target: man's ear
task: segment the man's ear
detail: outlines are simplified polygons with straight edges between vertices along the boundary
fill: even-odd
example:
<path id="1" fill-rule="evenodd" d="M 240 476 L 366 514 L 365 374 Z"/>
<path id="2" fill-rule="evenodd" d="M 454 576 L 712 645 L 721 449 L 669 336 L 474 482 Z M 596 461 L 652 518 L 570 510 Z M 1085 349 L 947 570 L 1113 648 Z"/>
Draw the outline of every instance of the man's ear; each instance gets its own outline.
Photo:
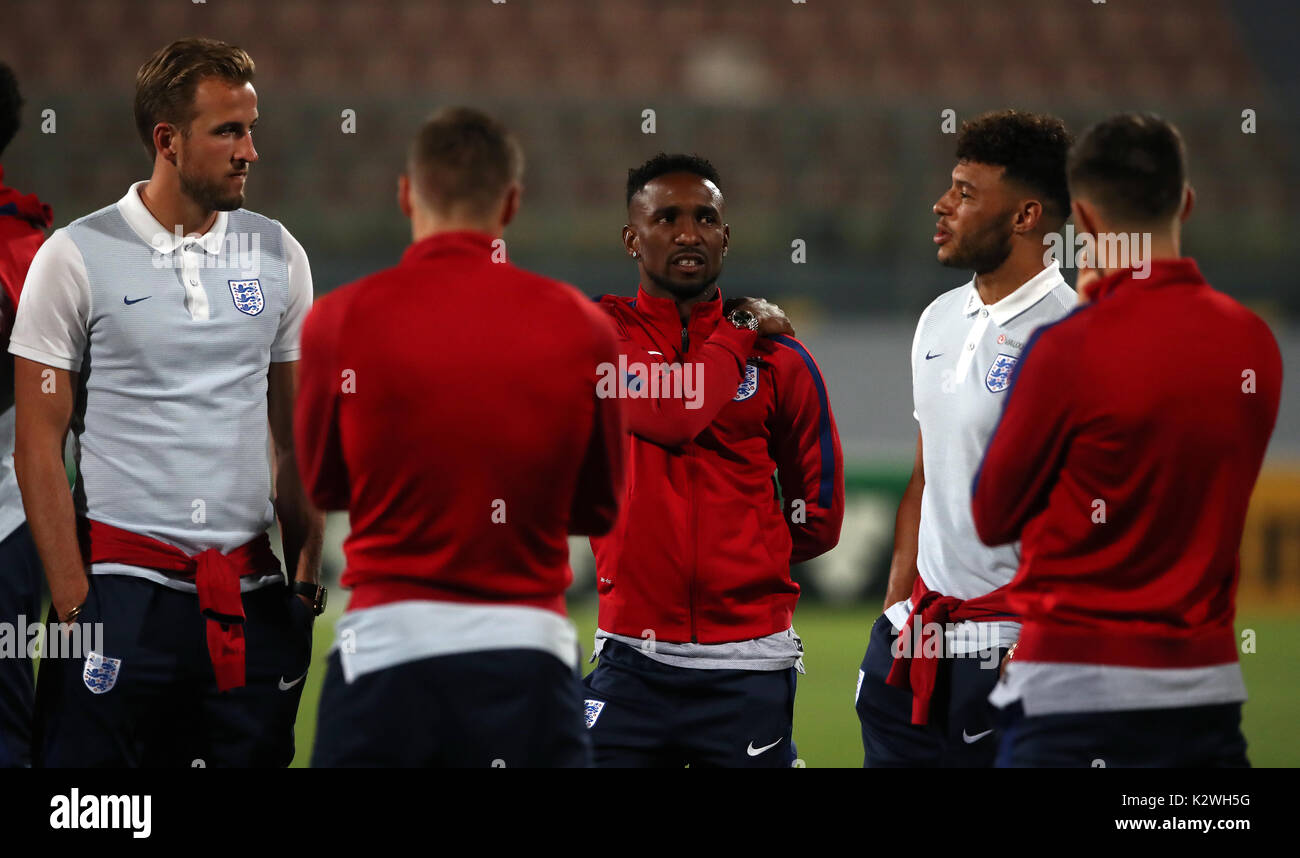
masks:
<path id="1" fill-rule="evenodd" d="M 636 258 L 637 251 L 637 240 L 635 231 L 630 226 L 625 224 L 622 230 L 622 237 L 625 249 L 629 256 Z"/>
<path id="2" fill-rule="evenodd" d="M 172 124 L 159 122 L 153 127 L 153 140 L 155 147 L 155 159 L 160 156 L 175 167 L 177 161 L 176 147 L 177 139 L 180 135 L 177 129 Z"/>
<path id="3" fill-rule="evenodd" d="M 499 225 L 503 229 L 510 224 L 519 211 L 523 189 L 521 184 L 517 182 L 512 182 L 507 189 L 503 202 L 500 217 Z"/>
<path id="4" fill-rule="evenodd" d="M 1196 196 L 1194 189 L 1190 184 L 1186 184 L 1184 191 L 1183 200 L 1179 216 L 1179 222 L 1184 223 L 1188 220 L 1195 206 Z"/>
<path id="5" fill-rule="evenodd" d="M 1097 235 L 1097 224 L 1095 208 L 1089 202 L 1072 197 L 1071 206 L 1071 211 L 1075 224 L 1075 234 L 1086 234 Z"/>
<path id="6" fill-rule="evenodd" d="M 409 176 L 405 174 L 401 174 L 398 178 L 398 187 L 397 200 L 399 208 L 404 216 L 409 219 L 412 217 L 413 209 L 411 197 L 411 188 Z"/>

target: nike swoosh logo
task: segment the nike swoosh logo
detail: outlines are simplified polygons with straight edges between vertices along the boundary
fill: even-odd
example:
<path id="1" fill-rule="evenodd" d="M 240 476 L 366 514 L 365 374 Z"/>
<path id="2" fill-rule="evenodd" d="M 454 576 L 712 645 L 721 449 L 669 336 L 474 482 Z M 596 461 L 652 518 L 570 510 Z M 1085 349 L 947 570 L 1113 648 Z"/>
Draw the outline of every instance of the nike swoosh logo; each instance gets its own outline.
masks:
<path id="1" fill-rule="evenodd" d="M 751 741 L 747 749 L 748 756 L 757 756 L 774 747 L 782 741 L 780 738 L 772 743 L 756 749 Z"/>
<path id="2" fill-rule="evenodd" d="M 278 686 L 280 691 L 288 691 L 304 680 L 308 672 L 303 672 L 305 673 L 293 681 L 286 682 L 283 676 L 278 680 Z"/>
<path id="3" fill-rule="evenodd" d="M 925 357 L 927 361 L 928 360 L 936 358 L 942 355 L 944 353 L 934 354 L 930 354 L 927 349 L 927 353 Z"/>
<path id="4" fill-rule="evenodd" d="M 962 737 L 964 742 L 970 744 L 978 741 L 984 737 L 992 733 L 992 729 L 984 731 L 974 735 L 969 735 L 963 728 Z"/>
<path id="5" fill-rule="evenodd" d="M 124 304 L 129 306 L 147 299 L 153 297 L 152 295 L 132 300 L 124 296 Z"/>

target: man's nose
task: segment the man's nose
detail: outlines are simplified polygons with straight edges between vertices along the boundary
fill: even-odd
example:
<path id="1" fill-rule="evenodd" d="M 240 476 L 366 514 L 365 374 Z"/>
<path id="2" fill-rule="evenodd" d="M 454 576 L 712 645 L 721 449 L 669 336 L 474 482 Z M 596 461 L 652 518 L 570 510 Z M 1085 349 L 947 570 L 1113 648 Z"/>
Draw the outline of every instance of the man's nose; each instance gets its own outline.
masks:
<path id="1" fill-rule="evenodd" d="M 932 211 L 937 215 L 943 215 L 951 212 L 951 207 L 947 204 L 948 196 L 946 193 L 936 201 L 932 207 Z"/>
<path id="2" fill-rule="evenodd" d="M 253 144 L 251 133 L 243 137 L 240 145 L 235 152 L 235 158 L 249 163 L 257 162 L 259 156 Z"/>

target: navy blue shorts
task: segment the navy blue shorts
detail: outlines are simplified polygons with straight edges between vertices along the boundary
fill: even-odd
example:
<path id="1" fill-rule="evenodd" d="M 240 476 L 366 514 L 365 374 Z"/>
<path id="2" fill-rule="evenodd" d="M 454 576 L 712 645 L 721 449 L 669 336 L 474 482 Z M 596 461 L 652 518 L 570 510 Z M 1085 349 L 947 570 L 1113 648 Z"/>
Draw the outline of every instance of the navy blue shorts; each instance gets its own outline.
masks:
<path id="1" fill-rule="evenodd" d="M 999 716 L 1002 728 L 997 767 L 1085 767 L 1236 768 L 1249 767 L 1244 736 L 1240 731 L 1241 703 L 1191 707 L 1025 716 L 1019 703 L 1007 707 Z"/>
<path id="2" fill-rule="evenodd" d="M 787 768 L 795 764 L 796 754 L 792 736 L 796 675 L 795 668 L 766 671 L 682 668 L 653 661 L 634 647 L 607 639 L 597 667 L 585 678 L 587 722 L 593 743 L 596 767 L 704 767 Z"/>
<path id="3" fill-rule="evenodd" d="M 26 651 L 27 637 L 24 633 L 21 640 L 15 640 L 16 651 L 0 654 L 0 768 L 26 767 L 31 765 L 31 737 L 34 697 L 34 674 L 32 661 Z M 42 567 L 28 528 L 25 522 L 0 543 L 0 623 L 10 624 L 16 633 L 20 627 L 33 627 L 41 624 Z"/>
<path id="4" fill-rule="evenodd" d="M 884 614 L 876 620 L 860 670 L 860 686 L 855 705 L 861 725 L 865 767 L 992 767 L 998 748 L 993 709 L 987 699 L 999 677 L 997 666 L 1007 648 L 998 648 L 995 655 L 988 651 L 966 657 L 946 657 L 940 662 L 934 695 L 931 700 L 930 723 L 921 727 L 911 723 L 912 693 L 885 683 L 894 660 L 891 648 L 898 633 Z"/>
<path id="5" fill-rule="evenodd" d="M 36 764 L 51 767 L 193 766 L 216 767 L 276 767 L 289 765 L 294 755 L 294 723 L 311 655 L 313 612 L 281 584 L 244 594 L 246 658 L 246 686 L 218 693 L 206 641 L 206 619 L 199 613 L 197 596 L 132 576 L 92 574 L 85 607 L 77 621 L 86 648 L 93 646 L 95 624 L 102 624 L 102 649 L 69 657 L 42 659 L 37 685 L 34 748 Z"/>
<path id="6" fill-rule="evenodd" d="M 337 650 L 330 654 L 319 710 L 311 767 L 590 767 L 591 747 L 583 725 L 581 685 L 573 671 L 551 653 L 526 649 L 502 649 L 424 658 L 354 677 L 352 684 L 345 681 Z"/>

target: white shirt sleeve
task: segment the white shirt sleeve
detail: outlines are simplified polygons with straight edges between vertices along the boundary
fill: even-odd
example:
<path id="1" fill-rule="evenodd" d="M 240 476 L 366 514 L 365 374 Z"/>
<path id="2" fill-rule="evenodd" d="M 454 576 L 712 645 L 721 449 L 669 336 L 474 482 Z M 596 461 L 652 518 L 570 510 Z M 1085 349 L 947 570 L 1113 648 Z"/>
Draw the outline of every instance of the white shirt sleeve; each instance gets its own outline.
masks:
<path id="1" fill-rule="evenodd" d="M 280 322 L 275 340 L 272 345 L 270 358 L 271 362 L 288 362 L 298 360 L 300 355 L 300 336 L 303 323 L 313 302 L 313 285 L 308 258 L 302 245 L 281 225 L 283 246 L 285 251 L 288 274 L 288 304 Z"/>
<path id="2" fill-rule="evenodd" d="M 21 295 L 8 350 L 12 354 L 56 368 L 76 372 L 80 370 L 88 335 L 90 292 L 85 263 L 80 250 L 64 229 L 53 233 L 40 247 L 30 265 Z"/>

